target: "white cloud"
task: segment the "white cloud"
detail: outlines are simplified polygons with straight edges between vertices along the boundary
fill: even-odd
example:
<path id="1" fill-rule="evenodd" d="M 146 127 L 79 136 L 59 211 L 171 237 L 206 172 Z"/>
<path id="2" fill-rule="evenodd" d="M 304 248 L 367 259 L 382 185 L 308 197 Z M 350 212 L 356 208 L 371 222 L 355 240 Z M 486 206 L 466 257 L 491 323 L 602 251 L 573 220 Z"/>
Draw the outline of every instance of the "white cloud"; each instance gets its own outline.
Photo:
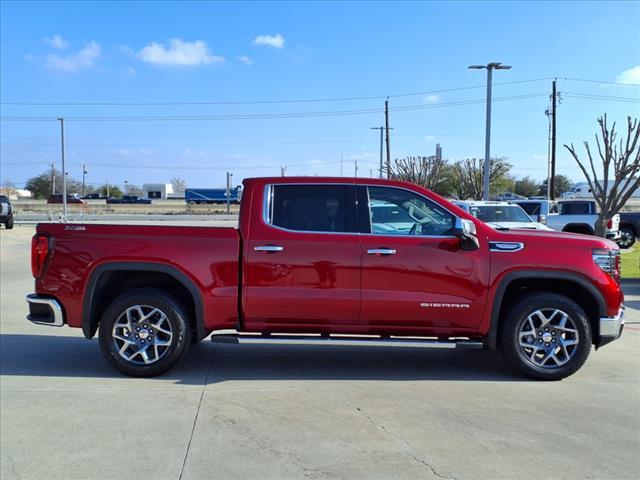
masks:
<path id="1" fill-rule="evenodd" d="M 145 62 L 157 65 L 166 66 L 196 66 L 214 63 L 219 63 L 224 61 L 224 57 L 220 56 L 216 56 L 211 53 L 206 42 L 198 40 L 193 42 L 188 42 L 175 38 L 170 40 L 168 47 L 162 44 L 154 42 L 151 43 L 138 52 L 136 56 Z"/>
<path id="2" fill-rule="evenodd" d="M 266 35 L 261 35 L 257 36 L 254 40 L 254 45 L 263 45 L 270 46 L 276 48 L 283 48 L 285 43 L 285 38 L 279 33 L 274 36 Z"/>
<path id="3" fill-rule="evenodd" d="M 248 66 L 252 65 L 254 62 L 254 61 L 251 57 L 244 55 L 236 57 L 238 61 Z"/>
<path id="4" fill-rule="evenodd" d="M 45 57 L 45 66 L 52 69 L 70 72 L 74 72 L 84 68 L 90 67 L 94 64 L 95 60 L 99 58 L 101 54 L 101 47 L 96 42 L 92 41 L 76 53 L 61 56 L 56 54 L 50 54 Z"/>
<path id="5" fill-rule="evenodd" d="M 622 73 L 617 76 L 616 82 L 620 83 L 635 84 L 640 84 L 640 65 L 638 65 L 622 72 Z"/>
<path id="6" fill-rule="evenodd" d="M 69 42 L 57 34 L 50 38 L 44 38 L 43 41 L 53 47 L 57 49 L 64 49 L 68 48 L 69 44 Z"/>
<path id="7" fill-rule="evenodd" d="M 437 103 L 441 100 L 440 99 L 439 95 L 435 94 L 432 94 L 425 97 L 424 100 L 427 103 Z"/>

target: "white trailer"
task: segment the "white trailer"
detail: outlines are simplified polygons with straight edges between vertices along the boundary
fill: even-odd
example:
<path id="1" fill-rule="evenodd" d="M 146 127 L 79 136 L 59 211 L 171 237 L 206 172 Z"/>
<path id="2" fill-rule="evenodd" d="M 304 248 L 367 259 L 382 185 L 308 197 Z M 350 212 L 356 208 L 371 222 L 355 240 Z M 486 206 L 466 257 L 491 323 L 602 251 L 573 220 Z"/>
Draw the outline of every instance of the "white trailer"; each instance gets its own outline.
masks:
<path id="1" fill-rule="evenodd" d="M 562 194 L 562 198 L 594 198 L 593 192 L 592 192 L 588 182 L 577 182 L 571 190 Z M 630 198 L 640 198 L 640 189 L 636 189 Z M 608 192 L 613 187 L 614 181 L 608 181 L 607 190 Z"/>

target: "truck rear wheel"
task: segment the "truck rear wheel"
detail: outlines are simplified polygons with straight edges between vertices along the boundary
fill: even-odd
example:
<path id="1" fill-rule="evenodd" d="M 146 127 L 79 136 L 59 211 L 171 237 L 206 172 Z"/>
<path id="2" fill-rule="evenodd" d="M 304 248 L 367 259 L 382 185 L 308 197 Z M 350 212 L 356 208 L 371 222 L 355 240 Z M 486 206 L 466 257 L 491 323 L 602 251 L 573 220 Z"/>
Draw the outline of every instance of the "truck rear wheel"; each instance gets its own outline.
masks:
<path id="1" fill-rule="evenodd" d="M 11 218 L 9 218 L 5 224 L 5 228 L 8 229 L 13 229 L 14 225 L 14 220 L 12 216 Z"/>
<path id="2" fill-rule="evenodd" d="M 155 376 L 168 370 L 183 357 L 191 343 L 192 329 L 188 322 L 188 317 L 184 308 L 177 300 L 162 290 L 154 289 L 138 289 L 120 296 L 109 305 L 101 320 L 99 328 L 99 343 L 104 356 L 116 369 L 128 375 L 139 377 Z"/>
<path id="3" fill-rule="evenodd" d="M 620 228 L 621 236 L 620 240 L 618 242 L 619 248 L 631 248 L 635 244 L 636 240 L 636 235 L 634 231 L 629 227 L 625 226 Z"/>
<path id="4" fill-rule="evenodd" d="M 592 336 L 590 325 L 586 315 L 582 308 L 569 298 L 555 293 L 535 292 L 524 296 L 511 307 L 504 318 L 499 340 L 499 346 L 504 357 L 511 366 L 530 378 L 545 380 L 560 380 L 573 374 L 584 364 L 591 350 Z"/>

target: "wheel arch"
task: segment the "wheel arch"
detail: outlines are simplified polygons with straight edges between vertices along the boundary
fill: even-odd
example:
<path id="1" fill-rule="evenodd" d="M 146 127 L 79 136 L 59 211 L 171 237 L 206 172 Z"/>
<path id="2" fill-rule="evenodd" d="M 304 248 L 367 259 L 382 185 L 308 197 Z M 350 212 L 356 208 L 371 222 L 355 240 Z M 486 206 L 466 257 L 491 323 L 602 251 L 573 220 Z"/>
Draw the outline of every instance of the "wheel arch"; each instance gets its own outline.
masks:
<path id="1" fill-rule="evenodd" d="M 620 230 L 624 227 L 625 228 L 629 228 L 638 238 L 640 231 L 639 233 L 638 227 L 635 223 L 631 222 L 621 221 L 619 225 Z"/>
<path id="2" fill-rule="evenodd" d="M 204 324 L 204 307 L 200 290 L 194 282 L 185 274 L 176 268 L 165 264 L 153 262 L 111 262 L 98 265 L 90 274 L 84 291 L 82 309 L 82 327 L 84 336 L 89 339 L 93 338 L 98 328 L 100 318 L 107 304 L 103 294 L 98 294 L 98 290 L 125 278 L 124 283 L 119 283 L 115 290 L 119 294 L 124 293 L 130 285 L 135 285 L 143 278 L 150 279 L 142 286 L 151 287 L 158 286 L 167 290 L 168 285 L 176 289 L 169 292 L 185 303 L 187 308 L 193 316 L 195 332 L 199 341 L 208 334 Z"/>
<path id="3" fill-rule="evenodd" d="M 592 235 L 596 233 L 595 232 L 592 226 L 588 224 L 584 223 L 571 223 L 564 226 L 562 232 L 578 233 L 589 232 L 588 234 Z"/>
<path id="4" fill-rule="evenodd" d="M 499 330 L 502 319 L 509 307 L 517 298 L 522 289 L 526 289 L 530 291 L 545 290 L 552 290 L 565 295 L 578 303 L 586 312 L 592 328 L 594 342 L 599 337 L 598 318 L 607 316 L 607 309 L 605 299 L 595 286 L 583 277 L 575 273 L 560 271 L 549 271 L 523 270 L 509 273 L 502 278 L 497 288 L 493 299 L 490 320 L 490 327 L 485 341 L 488 348 L 492 350 L 496 350 Z"/>

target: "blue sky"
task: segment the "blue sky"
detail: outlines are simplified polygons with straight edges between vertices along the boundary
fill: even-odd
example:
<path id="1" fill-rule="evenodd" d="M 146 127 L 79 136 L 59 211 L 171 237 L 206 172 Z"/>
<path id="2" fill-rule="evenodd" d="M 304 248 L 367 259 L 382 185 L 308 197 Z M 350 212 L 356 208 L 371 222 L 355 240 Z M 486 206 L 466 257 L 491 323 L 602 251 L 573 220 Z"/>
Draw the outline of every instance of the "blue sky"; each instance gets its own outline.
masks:
<path id="1" fill-rule="evenodd" d="M 390 95 L 393 157 L 433 154 L 437 142 L 442 145 L 444 156 L 452 160 L 484 155 L 485 72 L 468 70 L 467 65 L 500 60 L 514 68 L 495 73 L 492 154 L 508 157 L 517 176 L 529 175 L 539 180 L 546 176 L 548 119 L 545 115 L 553 76 L 563 97 L 558 113 L 558 172 L 582 181 L 577 166 L 560 145 L 594 138 L 597 116 L 606 112 L 610 118 L 624 124 L 627 115 L 640 116 L 640 87 L 568 80 L 577 79 L 640 84 L 640 2 L 413 2 L 284 2 L 223 3 L 149 2 L 55 3 L 1 2 L 0 91 L 2 117 L 66 117 L 68 175 L 79 178 L 86 162 L 89 183 L 143 184 L 181 177 L 192 187 L 222 186 L 227 169 L 239 180 L 246 176 L 278 175 L 283 164 L 289 174 L 339 175 L 342 155 L 344 175 L 353 174 L 356 159 L 360 175 L 368 176 L 378 163 L 378 132 L 369 129 L 383 124 L 383 98 Z M 45 170 L 49 162 L 59 163 L 59 125 L 54 121 L 2 121 L 0 179 L 20 185 L 28 178 Z M 368 99 L 294 103 L 215 104 L 219 102 L 248 102 L 345 98 L 372 97 Z M 272 118 L 276 114 L 342 112 L 341 114 Z M 102 105 L 98 103 L 162 103 L 166 105 Z M 57 103 L 65 105 L 9 105 L 14 102 Z M 187 122 L 188 117 L 210 117 Z M 133 122 L 122 117 L 144 117 Z"/>

